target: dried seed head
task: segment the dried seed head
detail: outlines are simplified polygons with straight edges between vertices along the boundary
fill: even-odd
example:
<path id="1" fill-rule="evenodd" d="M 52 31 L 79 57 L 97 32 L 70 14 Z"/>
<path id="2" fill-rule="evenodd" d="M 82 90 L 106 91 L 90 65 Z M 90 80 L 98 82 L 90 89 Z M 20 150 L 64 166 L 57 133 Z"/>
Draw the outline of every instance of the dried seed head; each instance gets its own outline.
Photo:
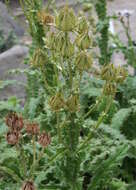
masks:
<path id="1" fill-rule="evenodd" d="M 50 135 L 45 132 L 43 132 L 39 137 L 39 141 L 38 139 L 39 144 L 43 147 L 47 147 L 51 142 L 51 138 Z"/>
<path id="2" fill-rule="evenodd" d="M 38 135 L 40 130 L 39 131 L 39 127 L 37 123 L 27 123 L 26 126 L 26 130 L 29 135 Z"/>
<path id="3" fill-rule="evenodd" d="M 57 112 L 58 111 L 63 108 L 64 108 L 65 102 L 64 104 L 64 99 L 61 93 L 59 91 L 55 96 L 51 97 L 50 101 L 49 99 L 49 104 L 52 110 Z"/>
<path id="4" fill-rule="evenodd" d="M 59 11 L 61 12 L 57 15 L 55 20 L 56 24 L 56 25 L 60 30 L 65 31 L 72 31 L 74 28 L 76 24 L 76 17 L 74 13 L 73 9 L 72 9 L 67 6 L 65 6 L 62 10 Z"/>
<path id="5" fill-rule="evenodd" d="M 51 15 L 45 12 L 45 10 L 41 10 L 43 11 L 40 11 L 37 13 L 38 19 L 41 24 L 45 25 L 49 24 L 54 23 L 54 17 Z"/>
<path id="6" fill-rule="evenodd" d="M 19 131 L 23 128 L 24 124 L 23 119 L 22 117 L 17 115 L 16 113 L 12 112 L 13 113 L 9 113 L 6 117 L 5 121 L 7 125 L 11 130 L 15 131 Z"/>
<path id="7" fill-rule="evenodd" d="M 6 136 L 6 141 L 7 139 L 8 144 L 12 145 L 16 145 L 18 143 L 19 139 L 19 133 L 14 131 L 9 131 L 11 132 L 8 132 Z"/>
<path id="8" fill-rule="evenodd" d="M 26 181 L 23 185 L 22 189 L 20 190 L 36 190 L 36 189 L 33 182 L 31 181 Z"/>

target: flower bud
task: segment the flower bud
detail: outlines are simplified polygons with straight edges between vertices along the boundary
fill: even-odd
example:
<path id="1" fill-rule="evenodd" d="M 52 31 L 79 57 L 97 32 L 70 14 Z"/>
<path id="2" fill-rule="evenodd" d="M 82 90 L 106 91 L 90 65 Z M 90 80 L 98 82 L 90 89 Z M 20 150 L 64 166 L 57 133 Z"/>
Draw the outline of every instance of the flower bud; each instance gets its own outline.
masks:
<path id="1" fill-rule="evenodd" d="M 6 141 L 7 139 L 8 144 L 12 145 L 16 145 L 19 141 L 19 133 L 14 131 L 9 131 L 11 132 L 8 132 L 6 136 Z"/>
<path id="2" fill-rule="evenodd" d="M 34 53 L 30 62 L 31 64 L 32 65 L 36 67 L 42 66 L 46 64 L 47 61 L 47 57 L 45 53 L 42 49 L 38 48 L 39 49 L 36 49 Z"/>
<path id="3" fill-rule="evenodd" d="M 38 135 L 40 130 L 39 129 L 38 124 L 36 123 L 28 123 L 27 122 L 26 127 L 27 134 L 32 135 Z"/>
<path id="4" fill-rule="evenodd" d="M 121 67 L 118 67 L 117 70 L 116 82 L 119 83 L 123 83 L 127 76 L 127 73 L 125 69 Z"/>
<path id="5" fill-rule="evenodd" d="M 76 43 L 79 48 L 83 50 L 90 48 L 91 45 L 92 47 L 92 40 L 89 35 L 88 33 L 84 33 L 80 35 L 79 35 L 76 40 Z"/>
<path id="6" fill-rule="evenodd" d="M 104 89 L 104 94 L 107 95 L 115 95 L 116 91 L 116 84 L 114 83 L 107 83 L 105 88 Z"/>
<path id="7" fill-rule="evenodd" d="M 54 50 L 56 49 L 56 43 L 57 45 L 56 40 L 56 36 L 54 32 L 50 32 L 46 40 L 46 44 L 45 44 L 49 49 Z"/>
<path id="8" fill-rule="evenodd" d="M 43 132 L 39 137 L 39 141 L 38 139 L 39 144 L 43 147 L 47 147 L 51 142 L 51 138 L 50 135 L 45 132 Z"/>
<path id="9" fill-rule="evenodd" d="M 116 79 L 116 69 L 114 65 L 113 64 L 109 64 L 107 65 L 102 68 L 101 75 L 102 80 L 111 81 L 115 81 Z"/>
<path id="10" fill-rule="evenodd" d="M 85 33 L 88 31 L 89 27 L 87 20 L 85 17 L 86 16 L 83 16 L 79 18 L 78 25 L 78 31 L 80 34 Z"/>
<path id="11" fill-rule="evenodd" d="M 92 10 L 93 7 L 91 3 L 84 3 L 83 7 L 83 11 L 86 12 Z"/>
<path id="12" fill-rule="evenodd" d="M 62 32 L 60 32 L 57 37 L 56 40 L 56 50 L 64 57 L 69 57 L 73 55 L 74 53 L 74 45 L 72 44 L 68 35 L 64 35 L 66 34 Z"/>
<path id="13" fill-rule="evenodd" d="M 64 99 L 61 93 L 59 91 L 55 96 L 51 97 L 50 101 L 49 99 L 49 104 L 52 110 L 57 112 L 58 111 L 63 108 L 64 108 L 65 103 L 64 100 Z"/>
<path id="14" fill-rule="evenodd" d="M 31 181 L 26 181 L 23 185 L 22 189 L 20 190 L 36 190 L 36 189 L 33 182 Z"/>
<path id="15" fill-rule="evenodd" d="M 60 30 L 65 31 L 72 31 L 74 28 L 76 24 L 76 17 L 74 13 L 73 9 L 72 9 L 67 6 L 65 6 L 62 10 L 59 11 L 61 12 L 57 15 L 55 20 L 56 24 L 56 25 Z"/>
<path id="16" fill-rule="evenodd" d="M 19 131 L 23 128 L 24 124 L 23 119 L 22 117 L 17 115 L 16 113 L 13 112 L 9 113 L 6 117 L 5 122 L 9 128 L 13 131 Z"/>
<path id="17" fill-rule="evenodd" d="M 66 103 L 66 105 L 69 111 L 71 112 L 75 112 L 79 110 L 79 98 L 77 94 L 73 95 L 71 95 L 68 99 Z"/>
<path id="18" fill-rule="evenodd" d="M 87 53 L 88 52 L 83 51 L 79 53 L 76 58 L 75 62 L 77 67 L 80 72 L 87 71 L 89 70 L 87 69 L 90 69 L 92 65 L 93 62 L 92 57 L 92 56 Z"/>
<path id="19" fill-rule="evenodd" d="M 45 25 L 49 24 L 54 23 L 54 17 L 51 15 L 45 12 L 45 10 L 42 10 L 37 13 L 38 19 L 41 24 Z"/>

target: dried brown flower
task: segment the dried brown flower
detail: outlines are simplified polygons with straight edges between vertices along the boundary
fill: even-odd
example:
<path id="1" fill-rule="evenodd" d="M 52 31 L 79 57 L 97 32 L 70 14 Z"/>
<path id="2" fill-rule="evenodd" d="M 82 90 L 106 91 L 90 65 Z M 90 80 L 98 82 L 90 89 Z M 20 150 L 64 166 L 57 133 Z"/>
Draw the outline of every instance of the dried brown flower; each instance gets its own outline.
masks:
<path id="1" fill-rule="evenodd" d="M 6 117 L 5 121 L 8 127 L 12 129 L 11 130 L 15 131 L 19 131 L 23 128 L 24 124 L 23 119 L 22 117 L 17 115 L 16 113 L 12 112 L 10 113 L 6 116 Z"/>
<path id="2" fill-rule="evenodd" d="M 44 147 L 48 146 L 51 142 L 51 138 L 50 135 L 45 132 L 44 132 L 39 136 L 39 140 L 38 141 L 40 145 Z"/>
<path id="3" fill-rule="evenodd" d="M 6 141 L 7 139 L 8 144 L 15 145 L 18 143 L 19 139 L 19 133 L 14 131 L 9 131 L 11 132 L 8 132 L 6 136 Z"/>
<path id="4" fill-rule="evenodd" d="M 38 135 L 40 130 L 37 123 L 27 123 L 26 126 L 26 130 L 28 134 L 33 135 Z"/>
<path id="5" fill-rule="evenodd" d="M 33 182 L 31 181 L 26 181 L 26 183 L 25 181 L 21 190 L 36 190 L 36 189 Z"/>
<path id="6" fill-rule="evenodd" d="M 45 25 L 49 24 L 54 23 L 54 17 L 51 15 L 45 12 L 45 10 L 43 10 L 37 13 L 39 14 L 37 14 L 39 21 L 44 25 Z"/>

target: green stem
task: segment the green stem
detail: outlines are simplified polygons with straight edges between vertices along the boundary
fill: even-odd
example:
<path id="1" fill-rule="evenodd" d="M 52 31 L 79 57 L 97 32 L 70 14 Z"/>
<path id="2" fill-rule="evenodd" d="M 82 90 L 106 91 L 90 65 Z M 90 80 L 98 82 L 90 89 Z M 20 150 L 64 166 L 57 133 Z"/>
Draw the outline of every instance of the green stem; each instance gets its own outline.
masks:
<path id="1" fill-rule="evenodd" d="M 61 133 L 60 124 L 59 117 L 59 113 L 56 113 L 57 121 L 57 126 L 58 140 L 60 144 L 61 142 Z"/>
<path id="2" fill-rule="evenodd" d="M 32 175 L 33 175 L 35 170 L 36 156 L 36 147 L 35 140 L 35 136 L 34 134 L 32 138 L 33 150 L 33 158 L 32 171 Z"/>
<path id="3" fill-rule="evenodd" d="M 102 113 L 99 118 L 95 126 L 94 127 L 95 130 L 98 128 L 103 121 L 109 110 L 113 100 L 111 97 L 109 97 L 110 99 L 106 107 L 105 112 Z M 93 133 L 91 131 L 88 136 L 85 140 L 81 145 L 78 150 L 78 152 L 85 148 L 85 147 L 91 139 L 93 137 Z"/>

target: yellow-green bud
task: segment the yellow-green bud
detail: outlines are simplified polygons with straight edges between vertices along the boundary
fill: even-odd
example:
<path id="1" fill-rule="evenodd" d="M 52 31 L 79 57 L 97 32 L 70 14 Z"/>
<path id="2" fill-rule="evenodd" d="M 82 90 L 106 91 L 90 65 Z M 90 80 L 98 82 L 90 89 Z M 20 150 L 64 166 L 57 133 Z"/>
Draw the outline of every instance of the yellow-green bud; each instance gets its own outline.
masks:
<path id="1" fill-rule="evenodd" d="M 90 10 L 92 10 L 93 7 L 91 3 L 84 3 L 83 7 L 83 11 L 86 12 Z"/>
<path id="2" fill-rule="evenodd" d="M 89 27 L 87 20 L 85 17 L 86 16 L 83 16 L 79 18 L 78 25 L 78 31 L 80 34 L 84 33 L 88 31 Z"/>
<path id="3" fill-rule="evenodd" d="M 60 32 L 57 37 L 56 42 L 56 50 L 64 57 L 69 57 L 73 55 L 74 53 L 74 46 L 71 42 L 69 36 L 62 32 Z"/>
<path id="4" fill-rule="evenodd" d="M 65 103 L 64 100 L 64 99 L 61 93 L 59 91 L 55 96 L 51 97 L 50 101 L 49 99 L 49 104 L 52 110 L 56 112 L 59 111 L 60 111 L 60 109 L 64 108 Z"/>
<path id="5" fill-rule="evenodd" d="M 72 31 L 74 28 L 76 24 L 76 17 L 74 13 L 73 9 L 72 9 L 67 6 L 66 6 L 61 10 L 60 11 L 58 15 L 57 14 L 55 21 L 56 25 L 60 30 L 65 31 Z"/>
<path id="6" fill-rule="evenodd" d="M 39 49 L 36 49 L 31 59 L 30 64 L 35 67 L 37 67 L 45 65 L 47 61 L 47 57 L 45 53 L 42 49 L 38 48 Z"/>
<path id="7" fill-rule="evenodd" d="M 102 80 L 111 81 L 115 81 L 116 79 L 116 69 L 114 65 L 112 64 L 108 64 L 110 65 L 107 65 L 102 68 L 101 75 Z"/>
<path id="8" fill-rule="evenodd" d="M 49 49 L 54 50 L 56 49 L 56 34 L 53 32 L 49 33 L 49 34 L 45 42 L 47 44 L 45 44 Z"/>
<path id="9" fill-rule="evenodd" d="M 116 90 L 116 84 L 114 83 L 107 83 L 104 89 L 104 94 L 107 95 L 113 95 L 114 96 L 116 92 L 117 88 Z"/>
<path id="10" fill-rule="evenodd" d="M 79 35 L 76 40 L 76 43 L 79 48 L 83 50 L 90 48 L 91 45 L 92 47 L 92 40 L 89 35 L 88 33 L 84 33 L 84 34 Z"/>
<path id="11" fill-rule="evenodd" d="M 123 68 L 119 66 L 117 69 L 117 73 L 116 76 L 117 74 L 116 78 L 116 82 L 119 83 L 123 83 L 127 76 L 127 71 Z"/>
<path id="12" fill-rule="evenodd" d="M 79 97 L 76 93 L 75 95 L 71 95 L 68 99 L 66 103 L 67 109 L 71 112 L 75 112 L 79 110 Z"/>
<path id="13" fill-rule="evenodd" d="M 81 52 L 77 55 L 76 60 L 75 62 L 77 67 L 80 72 L 87 71 L 89 70 L 87 69 L 90 69 L 92 65 L 93 62 L 92 57 L 91 55 L 84 51 Z"/>

